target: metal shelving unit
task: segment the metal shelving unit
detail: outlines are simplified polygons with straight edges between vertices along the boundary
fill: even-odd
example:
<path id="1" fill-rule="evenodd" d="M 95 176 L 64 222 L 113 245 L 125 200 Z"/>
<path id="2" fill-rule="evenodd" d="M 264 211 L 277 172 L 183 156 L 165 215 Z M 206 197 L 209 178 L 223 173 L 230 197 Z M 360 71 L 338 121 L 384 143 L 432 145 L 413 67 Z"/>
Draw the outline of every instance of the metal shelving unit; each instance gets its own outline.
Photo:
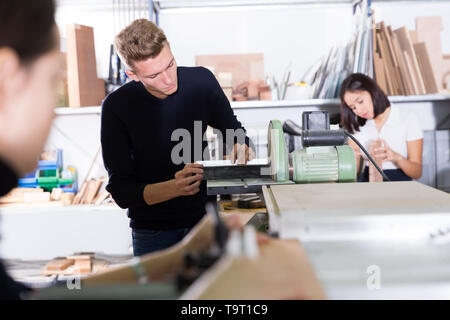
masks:
<path id="1" fill-rule="evenodd" d="M 272 108 L 298 107 L 321 106 L 334 106 L 339 107 L 340 103 L 339 99 L 308 99 L 304 100 L 284 100 L 262 101 L 253 101 L 231 102 L 232 109 Z M 450 106 L 450 94 L 435 94 L 431 95 L 423 95 L 401 96 L 390 96 L 388 97 L 391 102 L 396 104 L 403 103 L 435 102 L 449 102 Z M 55 114 L 59 116 L 69 115 L 92 114 L 101 114 L 101 106 L 91 106 L 93 107 L 69 108 L 55 108 Z"/>

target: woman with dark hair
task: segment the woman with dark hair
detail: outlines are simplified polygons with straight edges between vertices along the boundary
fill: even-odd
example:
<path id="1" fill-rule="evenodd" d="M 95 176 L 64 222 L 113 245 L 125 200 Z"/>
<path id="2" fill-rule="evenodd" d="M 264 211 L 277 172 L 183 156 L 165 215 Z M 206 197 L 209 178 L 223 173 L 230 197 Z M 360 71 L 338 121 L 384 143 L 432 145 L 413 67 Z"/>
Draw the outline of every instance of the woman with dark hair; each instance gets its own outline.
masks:
<path id="1" fill-rule="evenodd" d="M 56 104 L 56 96 L 57 80 L 61 73 L 61 57 L 59 51 L 59 37 L 54 18 L 55 9 L 53 0 L 0 0 L 0 196 L 4 195 L 17 185 L 18 178 L 33 170 L 37 164 L 37 160 L 44 147 L 54 115 L 53 109 Z M 0 299 L 20 299 L 27 288 L 11 279 L 0 261 Z"/>
<path id="2" fill-rule="evenodd" d="M 415 114 L 406 110 L 391 106 L 389 100 L 375 81 L 363 74 L 355 73 L 347 77 L 342 83 L 339 94 L 341 102 L 340 110 L 341 116 L 341 125 L 350 133 L 368 150 L 373 150 L 375 157 L 382 161 L 382 168 L 386 175 L 393 181 L 404 181 L 421 178 L 422 172 L 422 157 L 423 133 Z M 359 168 L 361 150 L 351 139 L 349 143 L 353 148 L 357 157 L 357 164 Z M 368 167 L 366 167 L 359 181 L 369 181 Z"/>

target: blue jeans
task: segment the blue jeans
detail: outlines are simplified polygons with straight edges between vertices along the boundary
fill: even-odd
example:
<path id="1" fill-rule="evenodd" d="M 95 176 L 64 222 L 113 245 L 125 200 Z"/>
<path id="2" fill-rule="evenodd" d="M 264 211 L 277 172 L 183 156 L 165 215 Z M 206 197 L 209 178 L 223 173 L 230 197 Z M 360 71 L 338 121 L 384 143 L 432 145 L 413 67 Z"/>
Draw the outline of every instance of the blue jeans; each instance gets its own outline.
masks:
<path id="1" fill-rule="evenodd" d="M 150 253 L 167 248 L 177 243 L 182 240 L 185 235 L 192 229 L 190 228 L 181 228 L 183 229 L 161 230 L 133 229 L 132 230 L 132 234 L 133 248 L 134 256 L 139 256 Z"/>

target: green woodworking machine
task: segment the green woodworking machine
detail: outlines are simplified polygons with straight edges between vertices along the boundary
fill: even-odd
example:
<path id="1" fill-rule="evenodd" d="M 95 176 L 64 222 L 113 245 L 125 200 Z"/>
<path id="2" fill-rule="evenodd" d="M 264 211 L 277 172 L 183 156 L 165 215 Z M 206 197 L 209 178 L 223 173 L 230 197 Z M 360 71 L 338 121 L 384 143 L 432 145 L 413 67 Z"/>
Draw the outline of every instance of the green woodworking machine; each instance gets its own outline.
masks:
<path id="1" fill-rule="evenodd" d="M 347 138 L 343 130 L 329 130 L 329 114 L 322 112 L 303 112 L 302 129 L 288 122 L 283 126 L 279 120 L 271 120 L 268 129 L 268 157 L 266 163 L 251 162 L 246 165 L 226 164 L 220 161 L 204 161 L 204 180 L 207 180 L 208 194 L 260 193 L 262 185 L 306 183 L 342 182 L 352 182 L 356 180 L 356 163 L 353 149 L 347 145 Z M 302 148 L 289 153 L 286 146 L 285 133 L 296 135 L 301 135 L 302 143 Z"/>

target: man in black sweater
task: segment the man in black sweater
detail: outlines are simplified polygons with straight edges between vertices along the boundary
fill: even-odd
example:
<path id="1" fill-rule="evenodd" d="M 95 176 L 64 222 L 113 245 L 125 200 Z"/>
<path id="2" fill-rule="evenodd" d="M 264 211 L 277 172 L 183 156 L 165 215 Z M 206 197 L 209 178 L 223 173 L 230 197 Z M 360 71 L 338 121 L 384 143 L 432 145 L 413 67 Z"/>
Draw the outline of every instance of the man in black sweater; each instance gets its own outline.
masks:
<path id="1" fill-rule="evenodd" d="M 101 138 L 104 163 L 109 175 L 107 189 L 120 207 L 127 208 L 132 230 L 134 254 L 138 256 L 168 247 L 178 242 L 204 215 L 207 198 L 205 181 L 201 182 L 203 169 L 194 161 L 203 160 L 202 155 L 207 153 L 207 141 L 203 138 L 208 125 L 220 130 L 224 138 L 229 129 L 242 131 L 244 139 L 232 140 L 231 160 L 245 163 L 254 156 L 244 129 L 234 115 L 229 102 L 213 74 L 207 69 L 200 67 L 177 67 L 168 42 L 162 30 L 148 20 L 140 18 L 124 29 L 116 38 L 115 44 L 117 52 L 127 67 L 127 74 L 132 80 L 109 95 L 102 104 Z"/>

